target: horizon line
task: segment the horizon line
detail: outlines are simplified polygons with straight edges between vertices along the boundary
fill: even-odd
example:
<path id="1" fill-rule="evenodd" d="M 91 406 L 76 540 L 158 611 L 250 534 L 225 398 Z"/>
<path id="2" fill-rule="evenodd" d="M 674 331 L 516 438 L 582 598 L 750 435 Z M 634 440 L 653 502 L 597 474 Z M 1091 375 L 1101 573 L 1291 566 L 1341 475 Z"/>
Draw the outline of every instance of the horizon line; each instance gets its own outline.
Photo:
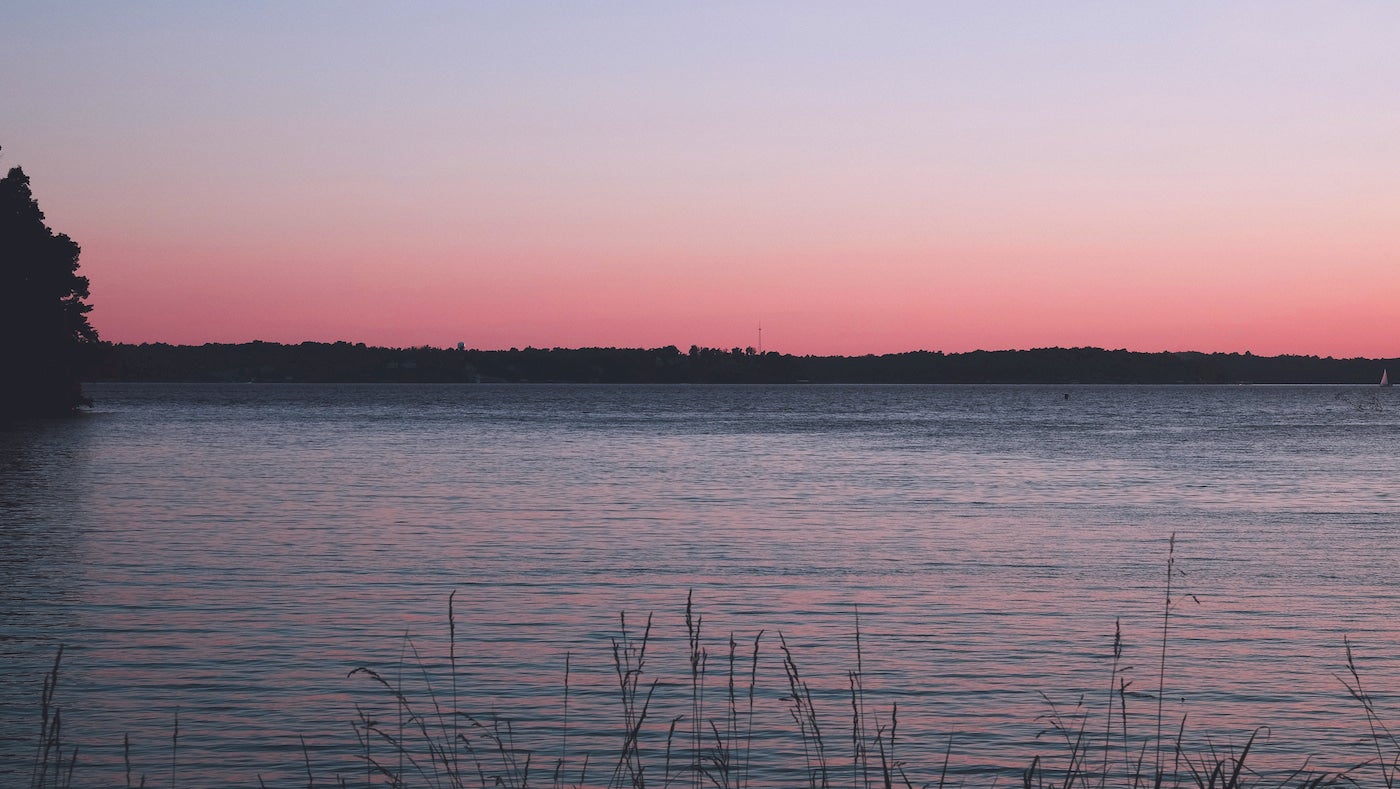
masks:
<path id="1" fill-rule="evenodd" d="M 895 351 L 852 354 L 791 353 L 775 350 L 760 351 L 752 346 L 742 347 L 709 346 L 692 343 L 690 347 L 727 353 L 752 349 L 755 355 L 776 354 L 780 356 L 827 358 L 853 358 L 891 356 L 924 353 L 952 356 L 979 353 L 1025 353 L 1056 350 L 1084 350 L 1114 353 L 1118 352 L 1149 355 L 1168 354 L 1232 355 L 1262 358 L 1308 358 L 1342 360 L 1400 361 L 1400 356 L 1345 356 L 1298 353 L 1257 354 L 1247 349 L 1242 351 L 1161 350 L 1151 351 L 1088 345 L 1080 346 L 1056 345 L 1021 348 L 980 348 L 964 351 L 948 351 L 924 348 Z M 506 348 L 485 348 L 465 346 L 464 342 L 441 345 L 427 343 L 415 345 L 382 345 L 350 340 L 303 340 L 295 342 L 255 339 L 243 341 L 206 341 L 198 344 L 160 341 L 145 341 L 137 342 L 102 340 L 105 345 L 164 345 L 172 347 L 236 346 L 257 344 L 295 346 L 308 344 L 327 345 L 348 345 L 367 349 L 402 350 L 427 349 L 431 350 L 494 353 L 534 351 L 626 350 L 633 351 L 652 351 L 674 348 L 685 356 L 689 351 L 674 343 L 656 346 L 635 345 L 513 346 Z"/>

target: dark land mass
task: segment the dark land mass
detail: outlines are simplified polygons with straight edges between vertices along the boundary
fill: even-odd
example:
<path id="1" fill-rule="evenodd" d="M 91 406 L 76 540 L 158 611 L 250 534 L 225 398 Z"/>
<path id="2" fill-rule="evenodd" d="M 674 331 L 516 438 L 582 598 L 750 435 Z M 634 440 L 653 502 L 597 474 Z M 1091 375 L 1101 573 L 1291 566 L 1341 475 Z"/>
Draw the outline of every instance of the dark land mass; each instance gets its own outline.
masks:
<path id="1" fill-rule="evenodd" d="M 1093 348 L 1052 348 L 1011 351 L 980 351 L 950 354 L 926 351 L 864 356 L 798 356 L 736 348 L 728 350 L 692 346 L 687 353 L 673 346 L 648 349 L 613 348 L 476 350 L 423 347 L 385 348 L 345 342 L 286 344 L 260 342 L 182 346 L 163 344 L 109 344 L 94 380 L 142 382 L 322 382 L 557 383 L 880 383 L 903 384 L 952 383 L 1063 384 L 1377 384 L 1384 368 L 1400 374 L 1400 359 L 1378 359 L 1184 352 L 1147 353 Z"/>

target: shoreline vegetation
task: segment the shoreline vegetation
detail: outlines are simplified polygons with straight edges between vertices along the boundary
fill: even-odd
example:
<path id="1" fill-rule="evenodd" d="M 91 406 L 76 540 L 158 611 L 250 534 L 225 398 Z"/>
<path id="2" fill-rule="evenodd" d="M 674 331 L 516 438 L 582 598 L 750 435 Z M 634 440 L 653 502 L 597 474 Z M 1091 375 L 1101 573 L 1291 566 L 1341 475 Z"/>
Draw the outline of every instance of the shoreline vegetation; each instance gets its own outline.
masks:
<path id="1" fill-rule="evenodd" d="M 1400 778 L 1400 741 L 1386 726 L 1363 683 L 1349 640 L 1340 685 L 1358 706 L 1362 754 L 1329 754 L 1331 765 L 1315 764 L 1312 756 L 1273 753 L 1263 757 L 1270 727 L 1262 723 L 1240 743 L 1205 732 L 1162 706 L 1170 694 L 1172 619 L 1177 607 L 1196 598 L 1180 589 L 1172 536 L 1156 644 L 1145 645 L 1152 658 L 1145 687 L 1134 688 L 1119 622 L 1115 624 L 1106 682 L 1071 705 L 1059 705 L 1043 690 L 1036 692 L 1044 702 L 1040 735 L 1023 749 L 1022 764 L 959 767 L 956 731 L 914 745 L 922 759 L 912 763 L 903 756 L 911 747 L 900 726 L 902 711 L 896 696 L 868 690 L 859 610 L 854 608 L 854 662 L 843 689 L 810 685 L 782 633 L 733 634 L 711 650 L 689 593 L 684 607 L 685 667 L 677 674 L 657 676 L 651 672 L 652 614 L 641 625 L 622 614 L 611 645 L 613 718 L 595 721 L 570 709 L 572 653 L 564 656 L 561 692 L 545 736 L 491 706 L 474 709 L 457 640 L 456 591 L 448 596 L 446 655 L 424 655 L 407 636 L 398 665 L 353 668 L 346 675 L 360 694 L 349 720 L 359 752 L 332 754 L 334 767 L 327 770 L 326 754 L 297 733 L 305 768 L 300 777 L 256 778 L 257 785 L 464 789 L 468 787 L 612 788 L 805 786 L 809 789 L 1020 786 L 1026 789 L 1317 789 L 1333 786 L 1380 786 L 1393 789 Z M 68 789 L 84 779 L 79 746 L 65 741 L 57 691 L 63 652 L 61 645 L 43 684 L 30 788 Z M 180 786 L 209 779 L 180 764 L 178 711 L 167 756 L 149 771 L 134 768 L 130 740 L 123 735 L 124 786 Z M 768 677 L 775 660 L 782 666 L 782 678 Z"/>
<path id="2" fill-rule="evenodd" d="M 102 346 L 97 332 L 86 317 L 92 308 L 85 300 L 90 296 L 88 278 L 78 275 L 80 246 L 70 238 L 49 228 L 32 192 L 29 178 L 20 167 L 13 167 L 0 180 L 0 360 L 4 360 L 0 378 L 0 422 L 14 416 L 55 416 L 69 413 L 90 402 L 82 393 L 80 383 L 94 367 Z"/>
<path id="3" fill-rule="evenodd" d="M 1338 358 L 1288 355 L 1267 357 L 1244 353 L 1162 352 L 1151 353 L 1095 348 L 1055 348 L 957 353 L 926 351 L 864 356 L 798 356 L 745 348 L 721 349 L 693 346 L 686 352 L 672 345 L 660 348 L 532 348 L 497 350 L 428 347 L 390 348 L 345 342 L 285 344 L 256 341 L 238 344 L 171 345 L 167 344 L 108 344 L 90 379 L 99 382 L 459 383 L 576 383 L 693 384 L 714 383 L 786 384 L 811 383 L 860 384 L 1377 384 L 1384 369 L 1400 371 L 1400 359 Z"/>

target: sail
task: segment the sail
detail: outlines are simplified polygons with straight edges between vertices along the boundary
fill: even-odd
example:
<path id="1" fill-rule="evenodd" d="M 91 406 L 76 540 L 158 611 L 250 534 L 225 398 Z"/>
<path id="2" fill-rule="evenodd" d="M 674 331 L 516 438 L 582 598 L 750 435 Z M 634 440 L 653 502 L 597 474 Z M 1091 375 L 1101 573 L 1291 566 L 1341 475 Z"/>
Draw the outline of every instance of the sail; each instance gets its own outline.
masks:
<path id="1" fill-rule="evenodd" d="M 1391 385 L 1388 378 L 1388 371 L 1384 369 L 1382 375 L 1380 382 L 1380 386 L 1387 387 Z"/>

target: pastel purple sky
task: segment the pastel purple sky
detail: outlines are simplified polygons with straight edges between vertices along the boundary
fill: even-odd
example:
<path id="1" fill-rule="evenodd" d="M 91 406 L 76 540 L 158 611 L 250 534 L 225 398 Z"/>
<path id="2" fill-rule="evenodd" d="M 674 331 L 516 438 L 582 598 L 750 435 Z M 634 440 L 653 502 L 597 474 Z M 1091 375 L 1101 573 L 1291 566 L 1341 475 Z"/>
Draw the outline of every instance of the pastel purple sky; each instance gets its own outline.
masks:
<path id="1" fill-rule="evenodd" d="M 481 347 L 755 345 L 761 321 L 765 348 L 793 353 L 865 353 L 1093 345 L 1111 348 L 1396 356 L 1400 259 L 1400 5 L 1382 2 L 432 3 L 10 2 L 0 12 L 0 167 L 24 166 L 52 226 L 82 243 L 97 329 L 114 341 L 332 340 Z"/>

